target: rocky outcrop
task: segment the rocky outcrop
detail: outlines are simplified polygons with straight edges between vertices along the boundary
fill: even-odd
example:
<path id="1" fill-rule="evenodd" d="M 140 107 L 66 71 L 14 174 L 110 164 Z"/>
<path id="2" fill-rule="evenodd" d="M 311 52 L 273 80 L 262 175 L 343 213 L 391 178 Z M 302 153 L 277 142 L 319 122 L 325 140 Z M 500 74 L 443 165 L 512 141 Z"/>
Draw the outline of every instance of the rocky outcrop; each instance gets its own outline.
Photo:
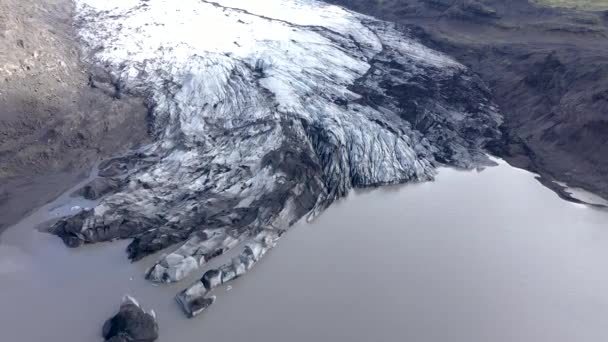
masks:
<path id="1" fill-rule="evenodd" d="M 60 221 L 51 229 L 70 246 L 129 238 L 128 256 L 134 261 L 173 245 L 183 243 L 174 253 L 163 256 L 146 274 L 153 282 L 178 282 L 239 243 L 249 241 L 249 247 L 237 260 L 218 270 L 218 276 L 204 278 L 208 285 L 222 283 L 247 271 L 269 247 L 267 241 L 260 246 L 260 231 L 274 242 L 283 231 L 304 216 L 313 217 L 353 188 L 432 180 L 437 166 L 447 165 L 470 168 L 489 162 L 483 153 L 484 144 L 498 137 L 501 119 L 481 81 L 461 64 L 416 42 L 405 29 L 316 1 L 274 0 L 268 2 L 187 0 L 169 4 L 163 0 L 106 2 L 78 0 L 79 31 L 89 53 L 88 60 L 112 75 L 112 84 L 119 84 L 121 93 L 147 96 L 156 141 L 135 153 L 104 163 L 99 175 L 124 178 L 124 184 L 115 192 L 103 198 L 97 208 Z M 190 316 L 212 304 L 203 282 L 178 297 Z M 190 32 L 210 32 L 222 30 L 221 40 L 215 35 L 194 35 Z"/>
<path id="2" fill-rule="evenodd" d="M 133 298 L 129 296 L 124 296 L 119 312 L 113 317 L 107 320 L 103 326 L 102 335 L 107 342 L 152 342 L 158 340 L 158 326 L 155 311 L 146 312 L 142 309 L 138 302 Z"/>

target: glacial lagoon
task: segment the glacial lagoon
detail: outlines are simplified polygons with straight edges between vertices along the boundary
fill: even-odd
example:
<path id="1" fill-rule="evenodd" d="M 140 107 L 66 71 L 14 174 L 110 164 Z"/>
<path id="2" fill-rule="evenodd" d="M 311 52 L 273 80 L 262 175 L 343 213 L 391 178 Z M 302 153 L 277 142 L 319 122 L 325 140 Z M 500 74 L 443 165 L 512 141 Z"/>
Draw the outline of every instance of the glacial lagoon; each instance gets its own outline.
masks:
<path id="1" fill-rule="evenodd" d="M 562 200 L 530 174 L 499 161 L 499 165 L 480 172 L 441 168 L 435 182 L 360 191 L 335 204 L 312 223 L 302 222 L 293 227 L 272 252 L 244 277 L 217 291 L 218 301 L 202 315 L 188 321 L 174 301 L 174 295 L 203 273 L 203 269 L 194 278 L 172 286 L 156 286 L 143 279 L 144 270 L 156 261 L 154 256 L 133 264 L 128 262 L 124 251 L 128 241 L 90 246 L 75 250 L 67 249 L 58 238 L 35 230 L 40 224 L 55 216 L 65 215 L 95 204 L 73 198 L 67 193 L 0 235 L 0 329 L 3 341 L 26 342 L 53 341 L 72 342 L 99 341 L 102 322 L 116 312 L 123 294 L 134 295 L 146 309 L 154 309 L 158 315 L 162 342 L 214 341 L 291 342 L 327 341 L 508 342 L 562 342 L 603 341 L 608 335 L 608 211 Z"/>

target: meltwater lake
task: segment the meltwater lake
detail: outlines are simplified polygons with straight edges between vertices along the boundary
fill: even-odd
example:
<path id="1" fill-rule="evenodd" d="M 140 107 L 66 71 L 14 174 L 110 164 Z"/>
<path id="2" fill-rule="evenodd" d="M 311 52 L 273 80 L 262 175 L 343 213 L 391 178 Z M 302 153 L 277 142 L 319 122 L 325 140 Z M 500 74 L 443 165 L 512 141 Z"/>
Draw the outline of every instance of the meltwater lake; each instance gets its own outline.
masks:
<path id="1" fill-rule="evenodd" d="M 118 308 L 122 295 L 134 295 L 145 308 L 157 311 L 162 342 L 212 341 L 217 342 L 393 341 L 438 342 L 567 342 L 604 341 L 608 336 L 608 210 L 564 201 L 529 174 L 499 161 L 499 166 L 471 172 L 441 169 L 435 182 L 356 192 L 333 206 L 312 223 L 302 222 L 293 227 L 272 252 L 244 277 L 233 282 L 229 291 L 219 290 L 217 302 L 201 316 L 188 321 L 175 303 L 173 295 L 190 284 L 191 279 L 176 285 L 157 287 L 143 279 L 144 270 L 156 260 L 154 256 L 134 264 L 128 262 L 124 250 L 129 241 L 85 247 L 77 250 L 68 250 L 58 238 L 35 230 L 41 223 L 57 215 L 63 215 L 93 205 L 64 195 L 0 235 L 0 331 L 3 341 L 28 342 L 53 341 L 72 342 L 101 341 L 101 326 Z"/>

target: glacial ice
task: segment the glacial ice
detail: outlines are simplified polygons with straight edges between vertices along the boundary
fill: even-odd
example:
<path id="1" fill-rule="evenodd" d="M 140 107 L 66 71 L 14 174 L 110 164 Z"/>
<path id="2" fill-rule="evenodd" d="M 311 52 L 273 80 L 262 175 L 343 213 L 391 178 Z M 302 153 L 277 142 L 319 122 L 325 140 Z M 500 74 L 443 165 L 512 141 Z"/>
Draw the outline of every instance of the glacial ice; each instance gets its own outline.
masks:
<path id="1" fill-rule="evenodd" d="M 482 147 L 499 135 L 500 116 L 482 82 L 464 66 L 412 39 L 407 29 L 313 0 L 179 0 L 77 0 L 77 23 L 86 61 L 98 70 L 90 76 L 97 82 L 110 82 L 117 96 L 142 96 L 150 108 L 150 127 L 155 141 L 130 155 L 106 162 L 109 178 L 120 181 L 111 194 L 105 195 L 97 207 L 60 221 L 51 229 L 71 247 L 116 239 L 133 239 L 127 250 L 132 261 L 180 243 L 184 245 L 161 258 L 146 276 L 156 282 L 179 282 L 210 260 L 240 243 L 272 230 L 277 237 L 303 216 L 313 217 L 352 188 L 432 180 L 438 164 L 469 168 L 488 162 Z M 200 309 L 212 304 L 213 300 L 200 298 L 196 299 Z"/>

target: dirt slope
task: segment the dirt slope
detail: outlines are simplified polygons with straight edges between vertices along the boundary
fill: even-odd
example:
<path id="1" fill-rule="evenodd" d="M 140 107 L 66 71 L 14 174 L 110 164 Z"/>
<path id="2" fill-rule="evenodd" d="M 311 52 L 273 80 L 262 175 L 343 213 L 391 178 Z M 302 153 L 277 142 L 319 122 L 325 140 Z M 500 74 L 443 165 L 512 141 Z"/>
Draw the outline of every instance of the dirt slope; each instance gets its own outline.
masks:
<path id="1" fill-rule="evenodd" d="M 116 99 L 113 94 L 91 87 L 89 80 L 90 74 L 86 67 L 80 63 L 79 52 L 71 22 L 72 2 L 68 0 L 0 0 L 0 231 L 25 213 L 51 199 L 71 184 L 98 158 L 110 155 L 135 145 L 146 139 L 147 134 L 146 119 L 147 111 L 141 100 L 127 97 Z"/>

